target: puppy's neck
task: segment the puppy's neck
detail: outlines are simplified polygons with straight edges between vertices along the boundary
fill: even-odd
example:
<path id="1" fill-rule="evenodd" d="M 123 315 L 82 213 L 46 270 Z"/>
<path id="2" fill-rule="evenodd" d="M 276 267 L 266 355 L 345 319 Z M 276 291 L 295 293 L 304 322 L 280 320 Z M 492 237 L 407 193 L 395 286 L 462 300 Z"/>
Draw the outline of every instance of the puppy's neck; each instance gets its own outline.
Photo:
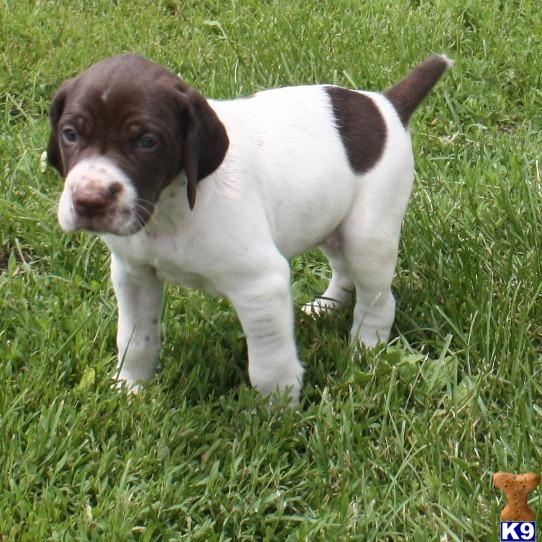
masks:
<path id="1" fill-rule="evenodd" d="M 181 173 L 162 191 L 155 206 L 153 214 L 151 218 L 143 229 L 150 233 L 165 226 L 164 225 L 173 221 L 178 224 L 189 218 L 194 211 L 190 209 L 187 197 L 187 180 L 185 174 Z"/>

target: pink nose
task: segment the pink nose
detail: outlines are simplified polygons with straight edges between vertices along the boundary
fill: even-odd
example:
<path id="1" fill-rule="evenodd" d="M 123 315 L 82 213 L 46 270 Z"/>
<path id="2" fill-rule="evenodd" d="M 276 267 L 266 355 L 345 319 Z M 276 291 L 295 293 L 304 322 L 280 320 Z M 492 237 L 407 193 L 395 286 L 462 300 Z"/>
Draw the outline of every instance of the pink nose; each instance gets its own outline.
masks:
<path id="1" fill-rule="evenodd" d="M 107 188 L 99 188 L 95 187 L 89 188 L 82 187 L 74 192 L 72 197 L 74 208 L 78 214 L 89 216 L 94 216 L 104 214 L 108 207 L 115 201 L 117 194 L 121 191 L 122 187 L 119 183 L 115 183 Z"/>

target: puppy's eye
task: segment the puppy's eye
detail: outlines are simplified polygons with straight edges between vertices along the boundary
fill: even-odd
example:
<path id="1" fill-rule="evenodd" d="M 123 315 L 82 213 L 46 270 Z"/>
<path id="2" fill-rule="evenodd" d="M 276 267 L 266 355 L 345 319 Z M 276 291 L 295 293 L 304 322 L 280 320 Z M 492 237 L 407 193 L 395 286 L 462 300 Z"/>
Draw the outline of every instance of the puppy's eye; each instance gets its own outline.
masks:
<path id="1" fill-rule="evenodd" d="M 78 138 L 78 135 L 76 131 L 72 128 L 67 128 L 63 130 L 62 135 L 65 141 L 69 143 L 73 143 L 77 142 Z"/>
<path id="2" fill-rule="evenodd" d="M 152 135 L 147 134 L 141 136 L 138 141 L 138 144 L 141 149 L 148 150 L 153 150 L 158 144 L 158 138 Z"/>

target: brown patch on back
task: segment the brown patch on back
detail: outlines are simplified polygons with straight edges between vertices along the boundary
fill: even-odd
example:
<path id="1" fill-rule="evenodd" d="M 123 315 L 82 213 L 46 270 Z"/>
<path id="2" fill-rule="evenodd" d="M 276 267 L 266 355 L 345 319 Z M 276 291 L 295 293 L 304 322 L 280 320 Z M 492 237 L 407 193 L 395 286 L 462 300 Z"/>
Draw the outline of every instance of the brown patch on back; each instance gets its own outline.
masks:
<path id="1" fill-rule="evenodd" d="M 387 134 L 385 122 L 378 108 L 371 98 L 361 93 L 339 87 L 329 86 L 325 88 L 330 98 L 337 127 L 339 133 L 351 166 L 356 173 L 363 173 L 369 171 L 379 160 L 383 152 Z"/>
<path id="2" fill-rule="evenodd" d="M 433 55 L 417 66 L 402 80 L 397 84 L 384 93 L 393 105 L 397 112 L 403 125 L 406 126 L 411 116 L 417 107 L 451 64 L 451 61 L 440 55 Z"/>

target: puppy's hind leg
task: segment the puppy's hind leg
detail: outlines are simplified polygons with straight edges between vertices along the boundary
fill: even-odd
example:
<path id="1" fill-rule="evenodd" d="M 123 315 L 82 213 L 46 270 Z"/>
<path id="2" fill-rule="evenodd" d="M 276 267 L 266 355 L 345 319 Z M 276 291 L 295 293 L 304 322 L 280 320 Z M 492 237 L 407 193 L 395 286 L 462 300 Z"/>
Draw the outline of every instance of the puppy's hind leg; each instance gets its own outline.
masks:
<path id="1" fill-rule="evenodd" d="M 387 342 L 395 316 L 395 301 L 391 288 L 397 259 L 402 220 L 406 209 L 412 183 L 410 171 L 406 170 L 403 175 L 397 177 L 396 187 L 392 185 L 379 194 L 377 190 L 361 192 L 350 214 L 343 223 L 343 253 L 346 266 L 355 286 L 356 297 L 351 334 L 353 342 L 359 341 L 367 347 L 372 347 L 381 342 Z"/>
<path id="2" fill-rule="evenodd" d="M 353 278 L 356 290 L 356 299 L 351 336 L 353 342 L 359 341 L 367 347 L 372 347 L 381 342 L 387 342 L 395 316 L 395 300 L 391 288 L 398 248 L 397 240 L 367 236 L 360 236 L 355 241 L 351 241 L 346 257 L 348 268 Z"/>
<path id="3" fill-rule="evenodd" d="M 332 276 L 327 288 L 323 294 L 309 303 L 303 306 L 301 310 L 310 315 L 317 315 L 326 310 L 333 310 L 342 308 L 350 300 L 354 286 L 354 284 L 350 276 L 343 256 L 341 236 L 337 231 L 331 238 L 319 247 L 327 257 L 332 271 Z"/>

